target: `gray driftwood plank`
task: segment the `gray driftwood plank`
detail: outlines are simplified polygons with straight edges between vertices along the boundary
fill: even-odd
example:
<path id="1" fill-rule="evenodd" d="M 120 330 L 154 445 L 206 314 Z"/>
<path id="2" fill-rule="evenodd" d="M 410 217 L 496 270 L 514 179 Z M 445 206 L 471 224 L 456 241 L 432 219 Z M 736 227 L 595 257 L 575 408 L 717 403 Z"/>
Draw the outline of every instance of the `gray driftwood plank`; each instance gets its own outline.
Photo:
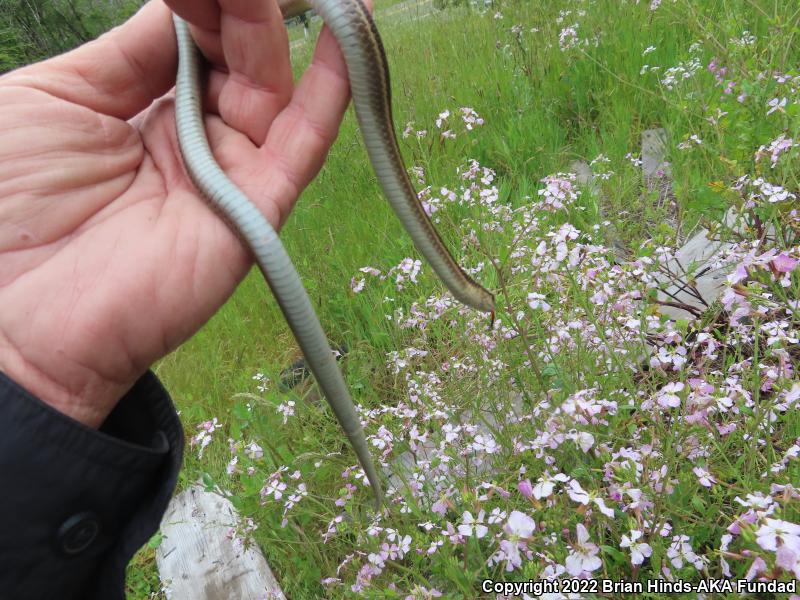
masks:
<path id="1" fill-rule="evenodd" d="M 684 304 L 703 312 L 722 294 L 726 278 L 731 269 L 730 265 L 722 268 L 714 264 L 713 260 L 721 252 L 732 248 L 734 244 L 709 238 L 709 231 L 701 227 L 675 254 L 675 258 L 669 261 L 666 266 L 671 275 L 664 275 L 660 278 L 663 283 L 670 283 L 658 293 L 659 300 Z M 661 312 L 674 319 L 690 319 L 694 316 L 690 312 L 678 307 L 665 305 L 659 307 Z M 726 224 L 733 226 L 737 215 L 731 210 L 726 216 Z"/>
<path id="2" fill-rule="evenodd" d="M 650 187 L 652 179 L 671 178 L 671 166 L 665 161 L 667 135 L 666 130 L 661 128 L 644 130 L 641 136 L 641 166 L 646 184 Z"/>
<path id="3" fill-rule="evenodd" d="M 599 194 L 599 189 L 592 170 L 589 164 L 583 160 L 573 160 L 570 164 L 570 170 L 576 174 L 576 180 L 579 185 L 588 189 L 593 196 Z"/>
<path id="4" fill-rule="evenodd" d="M 156 553 L 158 570 L 168 598 L 172 600 L 286 600 L 261 551 L 253 545 L 246 549 L 237 548 L 228 536 L 228 531 L 240 523 L 240 517 L 229 500 L 217 494 L 205 491 L 202 487 L 194 486 L 173 498 L 162 521 L 161 530 L 164 537 Z"/>
<path id="5" fill-rule="evenodd" d="M 717 299 L 722 292 L 725 279 L 729 271 L 718 267 L 710 262 L 720 252 L 733 246 L 731 244 L 711 239 L 707 229 L 701 228 L 675 252 L 675 258 L 665 266 L 669 274 L 665 273 L 660 279 L 664 286 L 658 295 L 660 301 L 686 305 L 702 313 Z M 658 205 L 672 198 L 672 169 L 666 159 L 667 132 L 663 129 L 649 129 L 642 132 L 641 143 L 642 172 L 646 190 L 659 190 Z M 659 310 L 671 318 L 692 318 L 692 312 L 674 306 L 662 305 Z M 731 211 L 726 217 L 726 226 L 733 227 L 737 216 Z"/>

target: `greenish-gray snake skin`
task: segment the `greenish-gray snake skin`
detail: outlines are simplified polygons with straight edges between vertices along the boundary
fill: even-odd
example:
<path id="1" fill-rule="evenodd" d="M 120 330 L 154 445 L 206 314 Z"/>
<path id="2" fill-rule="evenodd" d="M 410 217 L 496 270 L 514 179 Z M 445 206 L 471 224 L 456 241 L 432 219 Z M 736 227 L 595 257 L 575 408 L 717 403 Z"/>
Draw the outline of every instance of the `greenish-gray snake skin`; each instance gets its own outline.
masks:
<path id="1" fill-rule="evenodd" d="M 382 500 L 382 486 L 371 456 L 359 416 L 314 309 L 295 269 L 276 232 L 260 211 L 226 175 L 215 160 L 206 137 L 203 120 L 200 54 L 184 21 L 174 15 L 179 55 L 175 108 L 178 140 L 185 167 L 196 188 L 227 221 L 250 250 L 273 293 L 297 341 L 316 380 L 350 442 L 371 486 L 378 507 Z M 351 91 L 361 132 L 373 167 L 386 197 L 416 246 L 457 300 L 478 310 L 494 313 L 494 296 L 464 273 L 446 248 L 420 203 L 408 176 L 395 136 L 391 110 L 388 66 L 377 29 L 369 12 L 360 0 L 311 0 L 311 4 L 335 36 L 346 62 Z M 281 7 L 285 15 L 296 8 Z"/>

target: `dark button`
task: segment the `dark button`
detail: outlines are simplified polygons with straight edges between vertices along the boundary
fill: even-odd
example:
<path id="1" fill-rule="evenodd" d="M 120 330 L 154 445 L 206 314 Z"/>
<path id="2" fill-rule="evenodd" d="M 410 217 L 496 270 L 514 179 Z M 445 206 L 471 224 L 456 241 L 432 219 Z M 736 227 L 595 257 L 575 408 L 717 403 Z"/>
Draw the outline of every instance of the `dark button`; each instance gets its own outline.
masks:
<path id="1" fill-rule="evenodd" d="M 99 521 L 95 513 L 89 511 L 85 511 L 68 518 L 60 527 L 58 533 L 58 543 L 62 552 L 67 555 L 71 556 L 76 555 L 86 550 L 98 536 L 100 529 Z"/>

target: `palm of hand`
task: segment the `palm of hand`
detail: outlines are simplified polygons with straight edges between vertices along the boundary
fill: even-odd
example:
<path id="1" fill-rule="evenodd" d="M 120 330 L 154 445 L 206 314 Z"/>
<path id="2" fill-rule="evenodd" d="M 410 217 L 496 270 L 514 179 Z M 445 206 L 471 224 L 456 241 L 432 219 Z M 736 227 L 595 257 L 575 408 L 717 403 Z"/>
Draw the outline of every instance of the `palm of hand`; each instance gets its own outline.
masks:
<path id="1" fill-rule="evenodd" d="M 250 267 L 250 257 L 234 235 L 197 194 L 184 173 L 175 137 L 172 99 L 163 98 L 139 114 L 149 98 L 161 96 L 174 76 L 174 55 L 167 63 L 156 87 L 125 95 L 123 89 L 106 88 L 101 94 L 81 96 L 81 85 L 57 86 L 67 67 L 79 73 L 85 93 L 97 85 L 85 76 L 85 60 L 95 60 L 101 41 L 60 58 L 0 79 L 0 227 L 0 368 L 57 408 L 90 425 L 99 425 L 118 399 L 148 366 L 193 334 L 224 302 Z M 302 189 L 318 171 L 336 132 L 348 96 L 342 66 L 317 61 L 294 90 L 286 55 L 262 80 L 245 65 L 239 73 L 229 58 L 228 69 L 214 69 L 209 78 L 209 139 L 219 163 L 278 228 Z M 221 31 L 201 30 L 196 34 L 207 56 L 228 56 L 233 52 L 226 47 L 223 16 Z M 168 28 L 163 6 L 152 5 L 133 20 L 151 19 L 150 27 Z M 317 52 L 329 52 L 333 39 L 323 38 Z M 330 88 L 321 105 L 315 88 Z"/>

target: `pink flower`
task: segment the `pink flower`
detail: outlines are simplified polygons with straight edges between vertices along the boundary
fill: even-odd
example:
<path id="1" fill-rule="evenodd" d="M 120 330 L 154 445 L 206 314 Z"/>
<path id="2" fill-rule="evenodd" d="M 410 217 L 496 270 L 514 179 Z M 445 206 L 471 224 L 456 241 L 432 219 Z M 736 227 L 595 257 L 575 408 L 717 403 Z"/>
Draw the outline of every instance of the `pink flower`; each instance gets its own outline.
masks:
<path id="1" fill-rule="evenodd" d="M 447 512 L 448 506 L 448 501 L 446 497 L 440 497 L 431 507 L 432 512 L 443 516 Z"/>
<path id="2" fill-rule="evenodd" d="M 190 444 L 193 447 L 198 444 L 200 445 L 198 456 L 202 459 L 204 450 L 213 441 L 213 434 L 220 426 L 216 417 L 211 420 L 196 425 L 199 433 L 192 437 Z"/>
<path id="3" fill-rule="evenodd" d="M 377 276 L 381 275 L 381 271 L 373 267 L 367 266 L 368 267 L 363 267 L 358 270 L 362 272 L 368 274 L 372 276 Z"/>
<path id="4" fill-rule="evenodd" d="M 531 483 L 529 479 L 524 480 L 519 482 L 517 487 L 521 495 L 529 500 L 533 495 L 533 488 Z"/>
<path id="5" fill-rule="evenodd" d="M 271 495 L 273 495 L 276 501 L 282 497 L 283 493 L 287 488 L 287 484 L 277 479 L 273 479 L 267 483 L 261 491 L 261 496 L 264 497 Z"/>
<path id="6" fill-rule="evenodd" d="M 295 414 L 295 400 L 288 400 L 280 404 L 276 408 L 276 410 L 283 415 L 283 423 L 286 424 L 289 417 Z"/>
<path id="7" fill-rule="evenodd" d="M 657 403 L 664 408 L 675 408 L 680 406 L 681 399 L 678 393 L 684 390 L 685 386 L 682 382 L 671 382 L 664 386 L 658 393 L 658 398 Z"/>
<path id="8" fill-rule="evenodd" d="M 476 126 L 482 126 L 484 123 L 484 119 L 479 116 L 475 110 L 469 107 L 461 107 L 460 110 L 462 114 L 462 119 L 465 125 L 467 130 L 472 130 Z"/>
<path id="9" fill-rule="evenodd" d="M 512 511 L 503 529 L 509 538 L 501 541 L 496 552 L 488 559 L 488 564 L 498 564 L 503 561 L 507 562 L 505 568 L 507 572 L 511 572 L 522 564 L 522 551 L 526 552 L 530 559 L 531 553 L 525 542 L 533 535 L 536 527 L 535 522 L 527 515 L 519 511 Z"/>
<path id="10" fill-rule="evenodd" d="M 412 592 L 412 593 L 406 596 L 404 600 L 428 600 L 441 597 L 443 594 L 435 588 L 429 590 L 422 586 L 416 586 Z"/>
<path id="11" fill-rule="evenodd" d="M 794 573 L 796 577 L 800 577 L 800 555 L 787 546 L 781 546 L 776 553 L 776 565 L 790 572 Z"/>
<path id="12" fill-rule="evenodd" d="M 252 460 L 260 460 L 263 456 L 263 450 L 256 442 L 250 442 L 252 443 L 245 448 L 245 454 Z"/>
<path id="13" fill-rule="evenodd" d="M 519 543 L 508 540 L 502 540 L 499 545 L 499 550 L 492 558 L 497 562 L 504 560 L 506 561 L 506 571 L 511 572 L 522 564 L 522 558 L 520 554 Z"/>
<path id="14" fill-rule="evenodd" d="M 694 474 L 698 477 L 699 482 L 702 486 L 710 488 L 716 483 L 716 480 L 710 472 L 705 469 L 701 467 L 694 467 L 693 470 Z"/>
<path id="15" fill-rule="evenodd" d="M 766 571 L 767 570 L 767 566 L 765 562 L 761 557 L 757 557 L 753 562 L 745 575 L 745 579 L 749 581 L 753 579 L 757 575 Z"/>
<path id="16" fill-rule="evenodd" d="M 736 266 L 736 267 L 732 273 L 728 275 L 727 280 L 729 284 L 734 285 L 742 281 L 748 277 L 748 273 L 745 265 L 741 263 Z"/>
<path id="17" fill-rule="evenodd" d="M 445 524 L 447 525 L 446 529 L 442 529 L 442 535 L 446 535 L 449 539 L 450 543 L 456 545 L 464 542 L 463 535 L 462 537 L 449 521 Z"/>
<path id="18" fill-rule="evenodd" d="M 800 261 L 789 256 L 786 252 L 783 252 L 772 260 L 772 264 L 776 271 L 783 273 L 789 273 L 795 269 Z"/>

